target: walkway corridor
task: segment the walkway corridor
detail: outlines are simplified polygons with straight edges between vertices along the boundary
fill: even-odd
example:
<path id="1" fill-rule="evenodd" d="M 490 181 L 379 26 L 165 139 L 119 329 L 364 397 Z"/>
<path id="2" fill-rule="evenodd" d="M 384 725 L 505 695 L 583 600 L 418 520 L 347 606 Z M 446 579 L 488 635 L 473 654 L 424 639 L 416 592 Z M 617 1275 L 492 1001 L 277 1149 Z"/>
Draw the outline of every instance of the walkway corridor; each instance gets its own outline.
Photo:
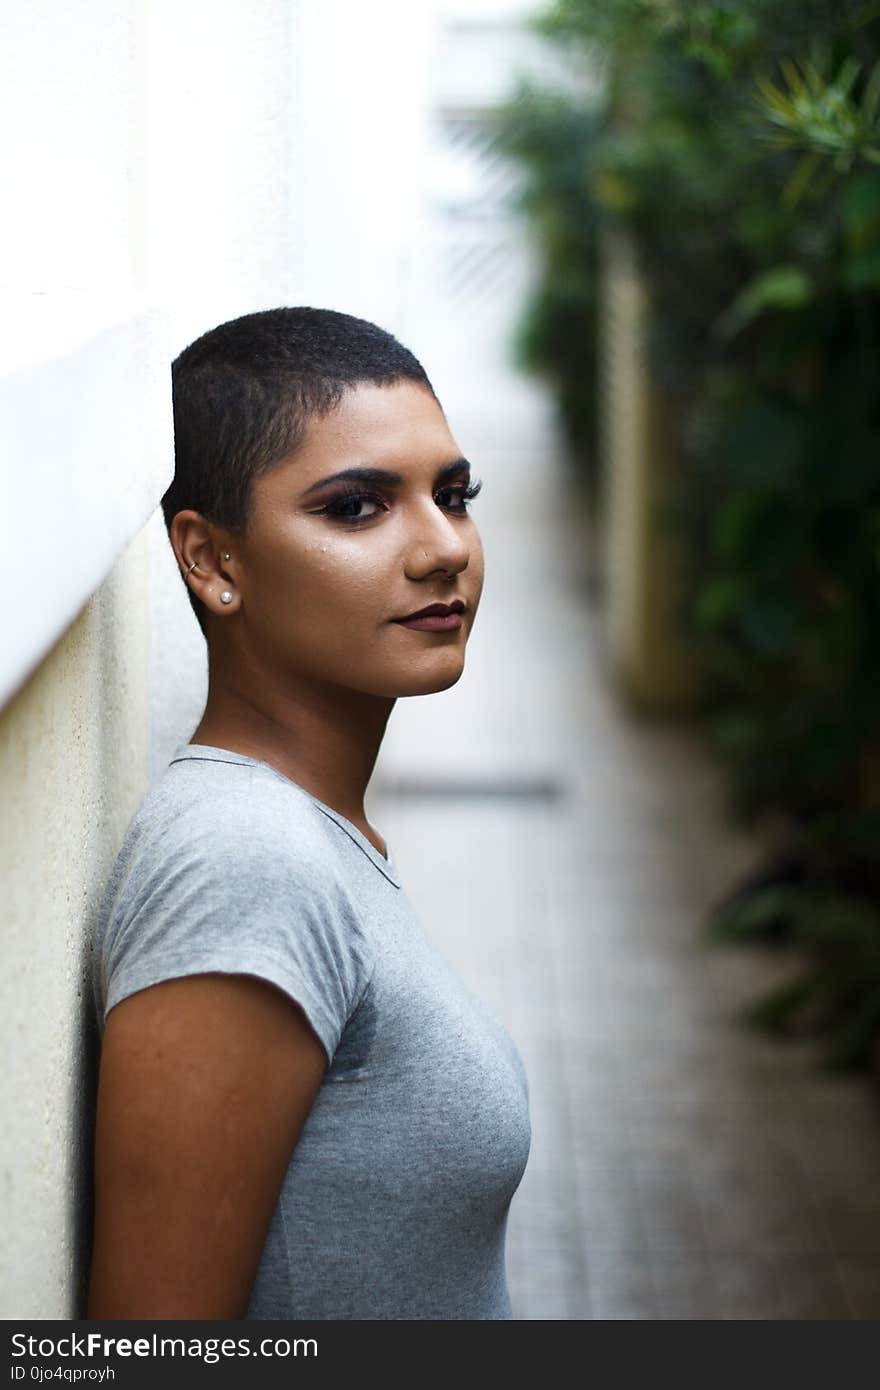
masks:
<path id="1" fill-rule="evenodd" d="M 585 589 L 582 529 L 557 469 L 547 463 L 546 437 L 521 435 L 512 447 L 473 431 L 460 441 L 485 486 L 473 509 L 486 549 L 486 585 L 461 682 L 440 696 L 397 702 L 369 800 L 370 819 L 390 841 L 410 895 L 442 950 L 504 1021 L 524 1056 L 530 1080 L 533 1145 L 529 1166 L 511 1208 L 507 1262 L 516 1317 L 525 1319 L 872 1318 L 880 1316 L 880 1120 L 867 1082 L 818 1074 L 805 1044 L 778 1045 L 738 1028 L 732 1013 L 757 987 L 792 971 L 788 953 L 700 946 L 700 926 L 708 906 L 756 859 L 753 845 L 724 826 L 720 781 L 692 733 L 637 723 L 623 715 L 601 678 L 601 645 Z"/>

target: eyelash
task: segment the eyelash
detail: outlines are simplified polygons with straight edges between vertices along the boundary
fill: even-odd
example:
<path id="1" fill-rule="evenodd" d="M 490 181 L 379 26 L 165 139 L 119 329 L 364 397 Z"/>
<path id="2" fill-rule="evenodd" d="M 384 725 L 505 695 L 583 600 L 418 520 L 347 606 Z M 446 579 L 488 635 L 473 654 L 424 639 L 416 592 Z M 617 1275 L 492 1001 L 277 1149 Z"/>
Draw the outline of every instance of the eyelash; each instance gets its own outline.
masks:
<path id="1" fill-rule="evenodd" d="M 384 505 L 383 499 L 373 493 L 354 488 L 346 489 L 334 500 L 316 511 L 315 515 L 328 515 L 349 524 L 374 519 L 370 517 L 350 516 L 338 509 L 342 506 L 353 501 L 369 501 Z M 458 494 L 462 505 L 461 511 L 454 509 L 455 514 L 466 515 L 468 508 L 468 503 L 478 495 L 482 487 L 482 480 L 475 480 L 467 484 L 449 485 L 441 489 L 441 493 L 450 492 Z"/>

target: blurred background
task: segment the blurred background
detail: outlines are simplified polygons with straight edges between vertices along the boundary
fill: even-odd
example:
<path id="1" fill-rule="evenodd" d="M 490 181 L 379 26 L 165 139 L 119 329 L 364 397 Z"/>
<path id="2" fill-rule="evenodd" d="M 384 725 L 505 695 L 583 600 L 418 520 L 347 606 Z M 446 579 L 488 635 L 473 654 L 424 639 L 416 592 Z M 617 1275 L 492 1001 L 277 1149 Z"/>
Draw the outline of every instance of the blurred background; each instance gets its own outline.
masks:
<path id="1" fill-rule="evenodd" d="M 398 701 L 368 797 L 368 815 L 389 842 L 429 933 L 512 1032 L 530 1074 L 533 1153 L 510 1212 L 508 1267 L 516 1317 L 526 1319 L 871 1319 L 880 1316 L 880 660 L 876 643 L 880 602 L 880 8 L 866 0 L 419 0 L 94 1 L 86 14 L 36 0 L 8 18 L 1 54 L 4 336 L 0 366 L 7 563 L 0 689 L 3 988 L 6 1240 L 0 1258 L 3 1317 L 81 1317 L 88 1246 L 93 1043 L 87 964 L 95 907 L 127 824 L 146 788 L 199 721 L 207 688 L 205 653 L 163 526 L 158 502 L 173 473 L 169 362 L 184 345 L 217 322 L 274 304 L 317 304 L 369 317 L 398 335 L 422 360 L 483 490 L 473 508 L 486 548 L 486 587 L 461 682 L 440 696 Z"/>

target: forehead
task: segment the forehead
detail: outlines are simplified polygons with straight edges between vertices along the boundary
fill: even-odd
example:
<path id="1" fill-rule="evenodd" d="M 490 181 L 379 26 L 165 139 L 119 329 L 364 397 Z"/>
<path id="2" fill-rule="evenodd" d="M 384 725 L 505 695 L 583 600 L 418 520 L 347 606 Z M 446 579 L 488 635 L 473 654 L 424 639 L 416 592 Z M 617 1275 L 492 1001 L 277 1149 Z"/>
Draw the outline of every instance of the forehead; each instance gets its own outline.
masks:
<path id="1" fill-rule="evenodd" d="M 346 391 L 337 406 L 327 415 L 310 417 L 301 443 L 289 460 L 281 462 L 259 481 L 267 486 L 288 486 L 292 479 L 305 488 L 330 470 L 357 464 L 384 464 L 405 473 L 423 466 L 430 468 L 456 457 L 459 451 L 440 406 L 431 393 L 414 382 L 406 381 L 389 386 L 361 384 Z"/>

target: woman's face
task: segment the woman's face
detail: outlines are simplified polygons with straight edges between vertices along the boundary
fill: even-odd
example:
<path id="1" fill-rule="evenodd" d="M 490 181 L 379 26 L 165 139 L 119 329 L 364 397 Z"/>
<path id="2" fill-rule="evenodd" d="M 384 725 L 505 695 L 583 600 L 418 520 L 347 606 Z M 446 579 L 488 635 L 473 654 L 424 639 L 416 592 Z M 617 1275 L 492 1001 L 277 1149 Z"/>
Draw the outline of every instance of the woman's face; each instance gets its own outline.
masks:
<path id="1" fill-rule="evenodd" d="M 437 402 L 427 390 L 410 381 L 384 387 L 364 383 L 346 392 L 338 406 L 325 417 L 313 417 L 295 455 L 254 482 L 250 520 L 245 535 L 229 545 L 236 597 L 229 613 L 231 641 L 249 670 L 291 676 L 385 697 L 416 695 L 446 689 L 459 679 L 483 584 L 483 550 L 464 495 L 471 475 Z M 396 621 L 435 603 L 453 605 L 457 599 L 465 605 L 457 628 L 419 631 Z M 341 471 L 368 469 L 399 475 L 397 481 L 357 475 L 332 480 Z"/>

